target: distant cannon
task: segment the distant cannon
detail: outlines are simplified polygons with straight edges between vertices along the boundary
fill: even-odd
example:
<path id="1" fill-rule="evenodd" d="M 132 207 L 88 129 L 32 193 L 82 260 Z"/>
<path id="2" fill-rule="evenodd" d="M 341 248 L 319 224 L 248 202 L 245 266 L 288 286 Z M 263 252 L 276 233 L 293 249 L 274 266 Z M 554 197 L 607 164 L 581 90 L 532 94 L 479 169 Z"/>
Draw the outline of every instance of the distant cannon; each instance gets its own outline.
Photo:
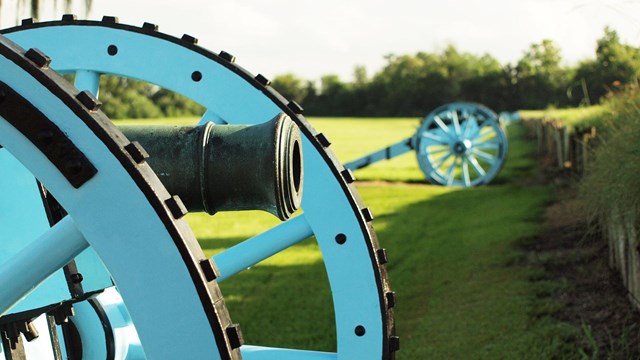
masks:
<path id="1" fill-rule="evenodd" d="M 499 117 L 500 121 L 506 124 L 508 124 L 518 122 L 521 120 L 520 113 L 516 111 L 516 112 L 515 112 L 504 111 L 500 112 Z"/>
<path id="2" fill-rule="evenodd" d="M 487 184 L 498 174 L 504 163 L 507 152 L 507 137 L 496 114 L 485 106 L 471 103 L 452 103 L 438 107 L 425 117 L 414 136 L 345 164 L 346 169 L 356 170 L 380 161 L 391 159 L 412 150 L 416 151 L 418 163 L 427 180 L 434 184 L 450 186 L 463 186 L 467 187 Z"/>

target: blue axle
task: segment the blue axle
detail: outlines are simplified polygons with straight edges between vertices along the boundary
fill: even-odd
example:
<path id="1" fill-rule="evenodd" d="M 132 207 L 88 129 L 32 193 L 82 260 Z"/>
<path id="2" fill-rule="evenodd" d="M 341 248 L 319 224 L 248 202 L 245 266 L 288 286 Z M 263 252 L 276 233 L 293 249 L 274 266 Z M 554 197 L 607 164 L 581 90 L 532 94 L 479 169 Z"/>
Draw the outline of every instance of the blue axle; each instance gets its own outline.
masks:
<path id="1" fill-rule="evenodd" d="M 415 137 L 410 137 L 399 142 L 350 162 L 344 165 L 346 169 L 355 170 L 366 167 L 383 160 L 388 160 L 406 153 L 415 149 Z"/>

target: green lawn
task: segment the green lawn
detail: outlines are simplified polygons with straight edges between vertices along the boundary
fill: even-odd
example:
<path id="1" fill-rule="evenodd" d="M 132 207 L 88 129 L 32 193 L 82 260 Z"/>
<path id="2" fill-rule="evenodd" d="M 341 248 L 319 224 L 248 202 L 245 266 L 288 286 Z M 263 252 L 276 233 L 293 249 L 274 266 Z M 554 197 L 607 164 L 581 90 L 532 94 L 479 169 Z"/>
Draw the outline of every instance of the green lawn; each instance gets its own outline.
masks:
<path id="1" fill-rule="evenodd" d="M 583 127 L 596 126 L 600 125 L 603 119 L 603 115 L 608 111 L 607 107 L 602 105 L 594 105 L 594 106 L 574 108 L 562 109 L 532 110 L 524 110 L 519 112 L 522 118 L 526 119 L 543 118 L 560 122 L 571 130 L 577 127 Z"/>
<path id="2" fill-rule="evenodd" d="M 509 186 L 484 187 L 470 190 L 456 190 L 399 184 L 387 186 L 361 186 L 361 194 L 378 215 L 376 229 L 390 255 L 390 276 L 399 300 L 397 311 L 397 330 L 402 337 L 403 347 L 400 359 L 541 358 L 549 349 L 541 344 L 538 335 L 548 337 L 555 329 L 531 321 L 530 315 L 536 304 L 535 291 L 529 281 L 533 269 L 516 265 L 519 255 L 513 246 L 522 239 L 533 236 L 540 230 L 538 219 L 541 208 L 550 197 L 546 188 L 521 188 Z"/>
<path id="3" fill-rule="evenodd" d="M 378 118 L 365 120 L 357 118 L 311 118 L 310 121 L 314 127 L 328 136 L 332 143 L 331 148 L 338 156 L 339 160 L 344 164 L 398 142 L 414 135 L 422 119 L 416 118 Z M 395 158 L 391 161 L 382 161 L 365 168 L 358 170 L 355 174 L 358 180 L 376 180 L 420 182 L 424 181 L 424 176 L 418 165 L 415 153 L 413 151 Z"/>
<path id="4" fill-rule="evenodd" d="M 509 128 L 510 152 L 506 167 L 490 186 L 468 189 L 452 189 L 425 184 L 413 153 L 360 170 L 355 173 L 358 180 L 387 180 L 383 182 L 358 182 L 357 187 L 366 205 L 372 208 L 376 218 L 373 223 L 382 246 L 388 249 L 388 267 L 392 288 L 397 292 L 396 323 L 402 346 L 397 359 L 541 359 L 562 358 L 567 355 L 565 341 L 574 331 L 547 319 L 544 301 L 537 297 L 546 290 L 531 280 L 540 271 L 527 265 L 517 245 L 541 232 L 541 215 L 552 194 L 548 187 L 522 185 L 536 172 L 532 145 L 523 141 L 523 129 L 516 124 Z M 241 324 L 247 343 L 320 350 L 336 350 L 330 291 L 320 253 L 313 239 L 309 239 L 222 283 L 221 287 L 234 321 Z M 419 119 L 312 119 L 312 125 L 331 139 L 333 150 L 343 163 L 411 136 L 419 124 Z M 220 213 L 210 218 L 200 214 L 189 214 L 188 219 L 207 254 L 212 255 L 234 244 L 275 225 L 278 220 L 265 213 L 255 212 Z"/>
<path id="5" fill-rule="evenodd" d="M 568 355 L 563 341 L 575 332 L 546 318 L 534 319 L 534 314 L 546 305 L 537 296 L 543 289 L 530 283 L 537 270 L 520 264 L 521 254 L 516 245 L 541 231 L 540 218 L 544 207 L 551 198 L 550 189 L 543 187 L 525 187 L 518 185 L 534 174 L 534 162 L 531 158 L 532 146 L 522 142 L 522 128 L 510 128 L 510 155 L 506 166 L 494 185 L 470 189 L 451 189 L 427 185 L 362 183 L 358 186 L 360 193 L 377 216 L 375 228 L 390 257 L 389 274 L 399 302 L 396 312 L 397 330 L 402 339 L 402 350 L 397 357 L 401 359 L 461 359 L 552 358 L 559 354 Z"/>

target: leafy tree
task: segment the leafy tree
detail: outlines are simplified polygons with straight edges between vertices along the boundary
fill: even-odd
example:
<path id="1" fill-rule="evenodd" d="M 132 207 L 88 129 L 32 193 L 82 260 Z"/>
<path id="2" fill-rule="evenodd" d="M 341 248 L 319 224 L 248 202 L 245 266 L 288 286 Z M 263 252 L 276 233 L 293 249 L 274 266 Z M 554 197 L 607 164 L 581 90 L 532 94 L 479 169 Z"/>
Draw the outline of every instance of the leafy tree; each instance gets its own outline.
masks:
<path id="1" fill-rule="evenodd" d="M 119 77 L 102 75 L 100 85 L 100 99 L 103 104 L 101 108 L 111 119 L 134 118 L 148 118 L 190 116 L 201 116 L 205 110 L 203 106 L 182 95 L 145 82 Z"/>
<path id="2" fill-rule="evenodd" d="M 142 118 L 161 117 L 164 115 L 158 106 L 153 103 L 150 98 L 158 90 L 150 84 L 129 79 L 111 76 L 102 76 L 100 86 L 100 99 L 103 104 L 101 108 L 107 116 L 114 119 L 131 118 Z"/>
<path id="3" fill-rule="evenodd" d="M 531 45 L 516 64 L 502 65 L 488 54 L 480 56 L 459 51 L 452 44 L 439 53 L 420 52 L 413 55 L 385 55 L 386 65 L 379 71 L 369 78 L 364 67 L 359 66 L 354 69 L 354 81 L 350 83 L 341 81 L 335 74 L 322 77 L 318 89 L 309 82 L 306 89 L 302 80 L 289 87 L 306 94 L 304 107 L 309 115 L 390 116 L 422 116 L 441 104 L 454 101 L 468 101 L 479 102 L 497 110 L 514 110 L 524 108 L 544 108 L 550 106 L 561 107 L 596 101 L 608 92 L 637 81 L 640 70 L 640 50 L 621 43 L 616 32 L 606 27 L 604 37 L 598 40 L 595 60 L 585 60 L 575 68 L 568 68 L 561 65 L 561 51 L 553 41 L 545 40 Z"/>
<path id="4" fill-rule="evenodd" d="M 354 69 L 354 86 L 361 87 L 366 86 L 368 81 L 368 77 L 367 72 L 365 67 L 361 65 L 357 65 Z"/>
<path id="5" fill-rule="evenodd" d="M 276 76 L 272 81 L 271 86 L 275 89 L 287 99 L 295 101 L 300 104 L 303 104 L 305 99 L 308 95 L 309 88 L 307 83 L 303 80 L 291 73 Z"/>
<path id="6" fill-rule="evenodd" d="M 580 63 L 575 72 L 574 83 L 580 83 L 585 84 L 589 97 L 592 102 L 596 102 L 608 93 L 612 91 L 616 91 L 628 84 L 636 83 L 640 72 L 640 49 L 622 43 L 616 31 L 606 27 L 602 38 L 597 40 L 596 60 L 588 60 Z"/>
<path id="7" fill-rule="evenodd" d="M 322 76 L 320 83 L 320 87 L 317 99 L 317 107 L 321 112 L 322 115 L 329 116 L 350 116 L 357 112 L 352 101 L 352 86 L 341 81 L 338 75 L 333 74 Z"/>
<path id="8" fill-rule="evenodd" d="M 377 109 L 379 115 L 399 115 L 422 116 L 438 106 L 448 102 L 465 100 L 474 101 L 494 99 L 493 103 L 502 98 L 504 92 L 484 85 L 482 81 L 494 79 L 502 79 L 503 75 L 500 65 L 495 59 L 488 55 L 478 56 L 472 54 L 459 52 L 452 44 L 438 54 L 420 52 L 415 55 L 387 56 L 387 65 L 373 77 L 371 85 L 372 92 L 379 98 L 375 103 L 380 105 Z M 494 93 L 478 93 L 491 89 Z"/>
<path id="9" fill-rule="evenodd" d="M 513 84 L 509 71 L 501 68 L 490 72 L 486 72 L 474 77 L 471 77 L 462 81 L 460 96 L 460 100 L 475 102 L 483 104 L 492 109 L 501 110 L 517 110 L 518 106 L 515 104 Z"/>
<path id="10" fill-rule="evenodd" d="M 392 116 L 403 115 L 422 115 L 430 108 L 448 98 L 450 86 L 447 81 L 447 71 L 440 66 L 438 56 L 425 53 L 419 53 L 415 55 L 404 55 L 400 56 L 390 55 L 386 57 L 387 63 L 380 72 L 375 75 L 372 80 L 376 94 L 379 98 L 377 110 L 379 114 Z"/>
<path id="11" fill-rule="evenodd" d="M 532 44 L 529 49 L 518 62 L 515 68 L 515 88 L 519 98 L 517 102 L 520 108 L 543 108 L 551 104 L 558 106 L 565 104 L 563 95 L 567 85 L 566 71 L 560 66 L 561 58 L 560 50 L 553 41 L 547 39 L 538 44 Z"/>
<path id="12" fill-rule="evenodd" d="M 166 89 L 160 89 L 150 96 L 150 100 L 156 105 L 165 117 L 172 117 L 193 116 L 195 115 L 200 116 L 204 114 L 205 108 L 201 105 L 184 96 Z"/>

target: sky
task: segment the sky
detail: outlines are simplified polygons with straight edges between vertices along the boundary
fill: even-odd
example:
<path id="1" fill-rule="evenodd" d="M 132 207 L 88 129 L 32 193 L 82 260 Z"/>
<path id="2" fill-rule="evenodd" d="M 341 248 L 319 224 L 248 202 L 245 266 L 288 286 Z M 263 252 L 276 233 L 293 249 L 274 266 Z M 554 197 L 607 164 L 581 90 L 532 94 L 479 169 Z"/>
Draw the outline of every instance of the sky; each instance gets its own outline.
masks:
<path id="1" fill-rule="evenodd" d="M 516 62 L 532 44 L 551 38 L 560 47 L 565 65 L 573 65 L 586 58 L 593 58 L 597 39 L 602 37 L 604 27 L 608 25 L 618 32 L 624 42 L 640 47 L 640 0 L 385 0 L 179 0 L 94 0 L 88 19 L 99 19 L 104 15 L 118 16 L 120 22 L 135 25 L 150 22 L 160 26 L 160 31 L 176 36 L 186 33 L 199 39 L 199 45 L 216 52 L 224 50 L 236 56 L 238 64 L 254 73 L 260 73 L 270 78 L 289 72 L 307 80 L 317 80 L 323 75 L 336 74 L 346 81 L 351 81 L 354 67 L 363 64 L 370 76 L 382 68 L 387 54 L 414 54 L 420 51 L 439 52 L 451 43 L 460 51 L 481 55 L 488 53 L 503 64 Z M 41 20 L 49 20 L 44 14 Z"/>

